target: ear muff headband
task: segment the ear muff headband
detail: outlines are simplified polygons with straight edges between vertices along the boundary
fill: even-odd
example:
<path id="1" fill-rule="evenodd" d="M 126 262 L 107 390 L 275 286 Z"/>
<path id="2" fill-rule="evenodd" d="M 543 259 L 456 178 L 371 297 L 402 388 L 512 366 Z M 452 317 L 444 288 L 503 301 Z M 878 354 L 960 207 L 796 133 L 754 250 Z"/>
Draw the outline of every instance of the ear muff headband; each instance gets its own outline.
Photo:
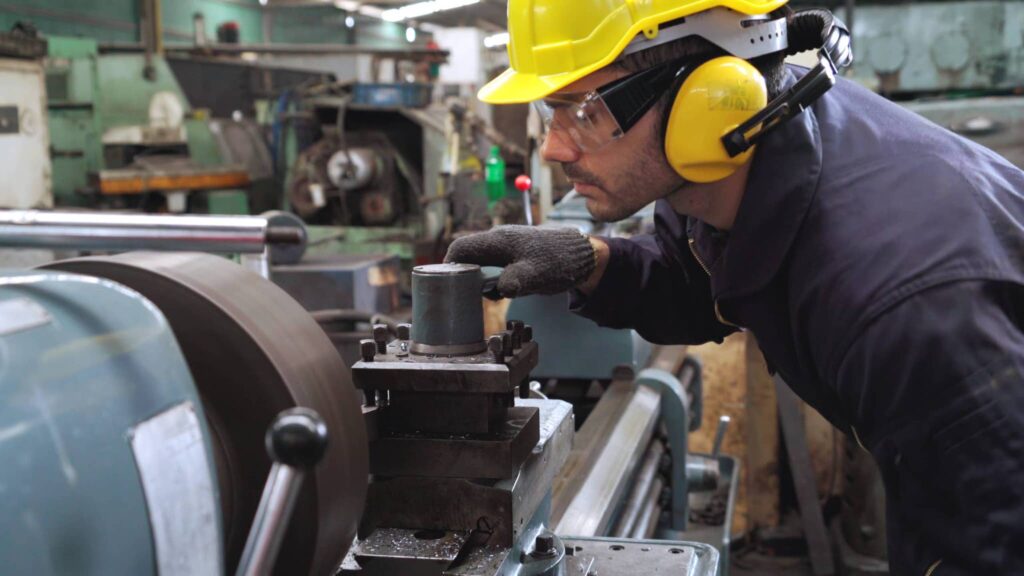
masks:
<path id="1" fill-rule="evenodd" d="M 713 58 L 681 68 L 675 97 L 666 121 L 664 142 L 666 158 L 679 175 L 692 182 L 712 182 L 729 176 L 749 159 L 756 143 L 763 135 L 803 111 L 834 85 L 837 69 L 848 66 L 852 61 L 849 33 L 844 24 L 826 10 L 806 10 L 795 14 L 789 23 L 789 55 L 815 48 L 819 50 L 819 64 L 785 92 L 768 103 L 765 79 L 756 68 L 745 60 L 729 56 Z"/>

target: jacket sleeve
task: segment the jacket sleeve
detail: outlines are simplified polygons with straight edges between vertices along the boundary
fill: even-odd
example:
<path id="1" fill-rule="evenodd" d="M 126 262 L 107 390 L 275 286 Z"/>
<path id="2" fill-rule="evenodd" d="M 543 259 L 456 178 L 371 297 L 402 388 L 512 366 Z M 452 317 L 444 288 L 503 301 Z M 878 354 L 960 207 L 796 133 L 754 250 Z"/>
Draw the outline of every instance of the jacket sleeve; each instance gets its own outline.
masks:
<path id="1" fill-rule="evenodd" d="M 877 316 L 860 332 L 838 366 L 836 384 L 860 439 L 873 452 L 885 483 L 888 503 L 890 560 L 899 572 L 924 573 L 929 566 L 941 561 L 937 574 L 1024 574 L 1024 431 L 1024 287 L 1004 282 L 964 280 L 951 282 L 914 293 Z"/>
<path id="2" fill-rule="evenodd" d="M 714 311 L 709 278 L 688 249 L 684 225 L 668 206 L 659 202 L 655 217 L 656 234 L 638 236 L 628 239 L 616 238 L 606 239 L 610 250 L 610 257 L 604 275 L 595 290 L 588 296 L 576 291 L 571 294 L 570 305 L 573 311 L 606 327 L 635 329 L 644 339 L 657 344 L 699 344 L 710 341 L 719 342 L 735 329 L 717 321 Z"/>

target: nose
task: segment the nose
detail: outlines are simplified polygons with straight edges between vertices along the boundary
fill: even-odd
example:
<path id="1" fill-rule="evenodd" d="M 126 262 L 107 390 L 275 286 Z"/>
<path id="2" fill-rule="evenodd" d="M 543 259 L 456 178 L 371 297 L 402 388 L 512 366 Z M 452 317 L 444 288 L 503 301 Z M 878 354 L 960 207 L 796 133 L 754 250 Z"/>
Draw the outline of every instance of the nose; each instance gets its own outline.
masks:
<path id="1" fill-rule="evenodd" d="M 562 130 L 553 125 L 549 129 L 541 147 L 541 156 L 546 162 L 569 163 L 576 163 L 580 158 L 581 152 L 572 140 L 571 137 Z"/>

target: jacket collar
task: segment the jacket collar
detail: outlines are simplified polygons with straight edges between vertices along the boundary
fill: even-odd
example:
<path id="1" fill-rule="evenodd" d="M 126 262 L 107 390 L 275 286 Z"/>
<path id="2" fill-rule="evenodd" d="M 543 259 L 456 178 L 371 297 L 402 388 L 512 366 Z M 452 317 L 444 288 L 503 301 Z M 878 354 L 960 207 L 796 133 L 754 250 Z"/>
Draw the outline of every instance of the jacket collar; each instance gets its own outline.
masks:
<path id="1" fill-rule="evenodd" d="M 712 290 L 716 298 L 739 296 L 760 290 L 772 280 L 783 264 L 816 194 L 822 165 L 820 132 L 813 108 L 809 108 L 785 124 L 766 135 L 759 143 L 753 158 L 746 189 L 724 251 L 716 248 L 713 228 L 705 223 L 691 219 L 688 228 L 695 247 L 710 269 Z M 786 88 L 797 80 L 793 69 L 787 69 L 785 82 Z"/>

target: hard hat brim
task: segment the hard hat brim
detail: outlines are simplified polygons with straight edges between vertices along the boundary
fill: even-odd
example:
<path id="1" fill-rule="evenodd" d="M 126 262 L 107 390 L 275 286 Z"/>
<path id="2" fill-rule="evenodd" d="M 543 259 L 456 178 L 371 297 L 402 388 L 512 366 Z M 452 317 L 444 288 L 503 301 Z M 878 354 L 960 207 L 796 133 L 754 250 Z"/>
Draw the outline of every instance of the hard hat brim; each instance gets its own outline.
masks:
<path id="1" fill-rule="evenodd" d="M 481 101 L 491 104 L 506 104 L 527 103 L 542 99 L 591 73 L 594 70 L 586 69 L 577 70 L 570 73 L 542 76 L 534 74 L 521 73 L 509 68 L 481 88 L 477 95 Z"/>

